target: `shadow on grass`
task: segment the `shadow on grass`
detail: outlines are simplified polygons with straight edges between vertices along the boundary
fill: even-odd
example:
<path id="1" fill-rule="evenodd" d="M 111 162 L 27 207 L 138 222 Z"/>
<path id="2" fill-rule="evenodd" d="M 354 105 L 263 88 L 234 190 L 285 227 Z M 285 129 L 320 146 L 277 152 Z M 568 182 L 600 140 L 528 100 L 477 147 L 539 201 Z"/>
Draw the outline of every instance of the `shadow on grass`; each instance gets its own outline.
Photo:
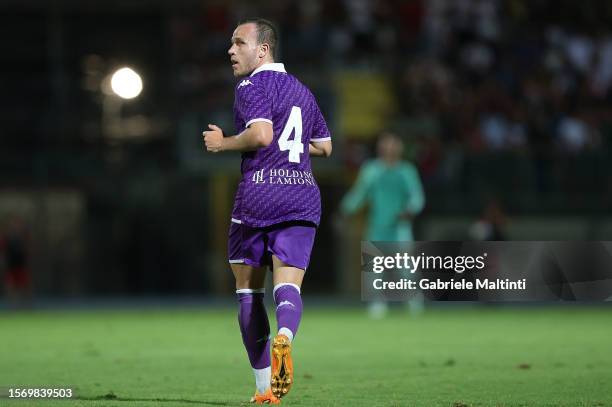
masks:
<path id="1" fill-rule="evenodd" d="M 79 396 L 74 399 L 85 401 L 92 401 L 109 400 L 123 402 L 157 402 L 162 403 L 167 402 L 195 404 L 209 405 L 220 406 L 227 406 L 232 405 L 226 402 L 211 401 L 199 400 L 179 399 L 161 398 L 137 398 L 119 397 L 112 393 L 104 395 L 91 397 L 85 397 Z"/>

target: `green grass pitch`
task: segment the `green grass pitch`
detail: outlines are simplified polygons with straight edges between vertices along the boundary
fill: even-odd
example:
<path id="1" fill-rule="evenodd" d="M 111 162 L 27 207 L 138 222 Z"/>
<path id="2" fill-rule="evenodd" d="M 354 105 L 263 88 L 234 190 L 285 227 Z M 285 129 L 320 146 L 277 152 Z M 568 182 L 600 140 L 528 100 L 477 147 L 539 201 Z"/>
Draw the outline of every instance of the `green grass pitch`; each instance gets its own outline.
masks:
<path id="1" fill-rule="evenodd" d="M 306 311 L 294 347 L 296 374 L 295 386 L 281 404 L 295 406 L 612 406 L 612 308 L 545 308 L 431 308 L 416 319 L 398 309 L 381 321 L 367 319 L 363 310 L 353 309 L 310 307 L 306 299 Z M 0 313 L 0 388 L 66 386 L 75 388 L 75 400 L 15 401 L 0 399 L 1 406 L 197 406 L 244 406 L 254 390 L 252 374 L 241 342 L 234 308 L 204 308 L 183 310 L 111 311 L 64 311 Z"/>

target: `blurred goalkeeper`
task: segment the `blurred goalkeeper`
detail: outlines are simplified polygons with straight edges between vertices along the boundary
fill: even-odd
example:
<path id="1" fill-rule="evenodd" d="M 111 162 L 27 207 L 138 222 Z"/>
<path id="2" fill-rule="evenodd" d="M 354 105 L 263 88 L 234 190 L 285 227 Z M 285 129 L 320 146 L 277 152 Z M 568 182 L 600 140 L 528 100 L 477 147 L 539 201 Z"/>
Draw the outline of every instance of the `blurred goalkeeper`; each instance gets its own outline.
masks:
<path id="1" fill-rule="evenodd" d="M 403 152 L 403 141 L 393 133 L 382 133 L 377 142 L 377 158 L 363 164 L 355 183 L 343 199 L 341 203 L 341 214 L 346 215 L 353 214 L 367 204 L 369 208 L 367 230 L 364 238 L 369 241 L 413 242 L 412 221 L 423 209 L 425 202 L 424 194 L 417 168 L 412 164 L 401 159 Z M 370 315 L 375 318 L 382 317 L 388 309 L 385 302 L 372 302 L 369 307 Z M 422 299 L 410 302 L 411 310 L 416 311 L 422 307 Z"/>

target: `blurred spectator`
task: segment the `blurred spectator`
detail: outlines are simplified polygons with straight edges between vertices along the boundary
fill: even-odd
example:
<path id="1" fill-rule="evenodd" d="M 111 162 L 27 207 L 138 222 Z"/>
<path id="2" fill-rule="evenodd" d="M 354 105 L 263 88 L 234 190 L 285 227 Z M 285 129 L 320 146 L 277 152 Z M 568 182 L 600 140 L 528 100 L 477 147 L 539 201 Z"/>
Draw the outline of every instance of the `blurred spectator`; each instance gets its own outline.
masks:
<path id="1" fill-rule="evenodd" d="M 0 251 L 3 255 L 5 264 L 4 285 L 7 298 L 10 304 L 17 306 L 21 306 L 25 305 L 29 302 L 31 295 L 31 277 L 29 265 L 30 247 L 30 241 L 29 232 L 26 224 L 24 220 L 17 216 L 12 216 L 8 221 L 4 230 L 0 230 Z"/>
<path id="2" fill-rule="evenodd" d="M 558 126 L 557 131 L 558 142 L 561 149 L 566 152 L 572 153 L 576 153 L 595 146 L 598 144 L 599 136 L 597 130 L 589 124 L 584 113 L 575 115 L 568 114 L 561 119 Z"/>
<path id="3" fill-rule="evenodd" d="M 500 241 L 507 240 L 507 235 L 505 229 L 507 222 L 507 218 L 498 200 L 493 199 L 487 204 L 480 219 L 471 226 L 469 230 L 469 235 L 471 239 L 481 241 Z"/>

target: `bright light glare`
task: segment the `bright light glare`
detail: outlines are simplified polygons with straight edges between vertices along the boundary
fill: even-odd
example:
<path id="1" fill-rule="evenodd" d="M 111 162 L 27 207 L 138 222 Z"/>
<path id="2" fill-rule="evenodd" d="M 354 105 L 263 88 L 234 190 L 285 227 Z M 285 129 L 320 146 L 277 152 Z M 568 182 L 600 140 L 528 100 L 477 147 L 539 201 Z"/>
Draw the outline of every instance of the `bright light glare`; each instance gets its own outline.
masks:
<path id="1" fill-rule="evenodd" d="M 127 67 L 119 69 L 112 75 L 111 82 L 111 88 L 117 95 L 124 99 L 131 99 L 137 97 L 141 92 L 143 87 L 141 77 L 135 71 Z"/>

